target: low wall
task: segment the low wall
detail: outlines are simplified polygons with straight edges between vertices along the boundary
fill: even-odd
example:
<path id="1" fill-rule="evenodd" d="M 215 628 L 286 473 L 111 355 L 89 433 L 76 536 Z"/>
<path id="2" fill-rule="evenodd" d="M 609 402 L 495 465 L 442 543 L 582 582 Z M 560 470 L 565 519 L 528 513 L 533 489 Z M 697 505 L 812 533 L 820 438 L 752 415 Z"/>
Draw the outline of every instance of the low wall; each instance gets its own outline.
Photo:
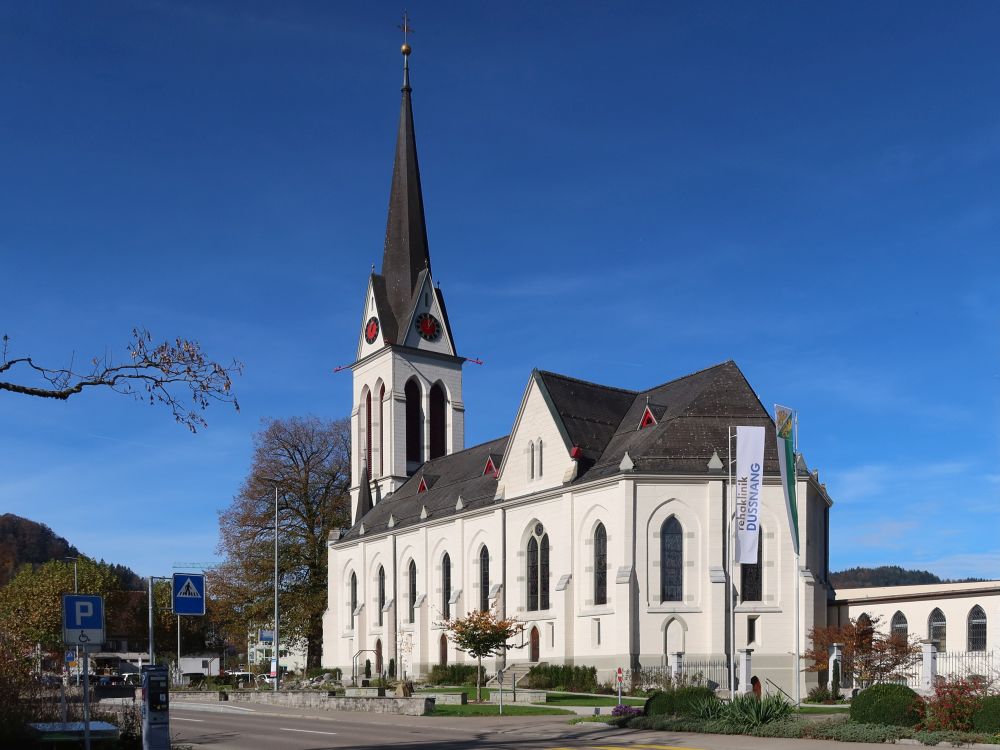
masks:
<path id="1" fill-rule="evenodd" d="M 546 690 L 520 689 L 515 690 L 503 689 L 503 695 L 504 703 L 544 703 L 546 700 Z M 498 688 L 492 688 L 490 692 L 489 703 L 499 703 L 500 691 Z"/>
<path id="2" fill-rule="evenodd" d="M 421 691 L 418 697 L 428 697 L 434 699 L 437 705 L 466 705 L 468 702 L 468 693 L 464 692 L 454 693 L 444 693 L 429 691 Z"/>
<path id="3" fill-rule="evenodd" d="M 264 691 L 233 691 L 228 693 L 230 702 L 244 702 L 296 707 L 318 708 L 334 711 L 352 711 L 420 716 L 425 715 L 433 710 L 435 702 L 433 697 L 398 698 L 392 697 L 336 697 L 325 691 L 293 691 L 276 693 Z"/>

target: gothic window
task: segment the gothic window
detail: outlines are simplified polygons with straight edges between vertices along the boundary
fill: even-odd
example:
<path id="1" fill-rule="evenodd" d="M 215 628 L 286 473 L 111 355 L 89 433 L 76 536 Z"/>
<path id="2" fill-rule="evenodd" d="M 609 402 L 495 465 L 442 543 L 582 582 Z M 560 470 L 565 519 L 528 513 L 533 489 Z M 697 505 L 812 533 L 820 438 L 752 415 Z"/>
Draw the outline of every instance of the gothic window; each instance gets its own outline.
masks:
<path id="1" fill-rule="evenodd" d="M 489 607 L 490 573 L 489 566 L 489 553 L 487 547 L 483 546 L 480 552 L 480 611 L 487 611 Z"/>
<path id="2" fill-rule="evenodd" d="M 976 605 L 971 610 L 968 617 L 968 651 L 986 651 L 987 621 L 986 614 L 982 607 Z"/>
<path id="3" fill-rule="evenodd" d="M 891 636 L 904 641 L 908 640 L 908 624 L 907 619 L 901 611 L 896 611 L 891 620 L 890 631 Z"/>
<path id="4" fill-rule="evenodd" d="M 528 447 L 528 476 L 529 480 L 534 479 L 535 475 L 535 447 L 533 442 L 529 440 Z"/>
<path id="5" fill-rule="evenodd" d="M 537 476 L 542 478 L 543 472 L 543 442 L 540 437 L 537 442 Z"/>
<path id="6" fill-rule="evenodd" d="M 417 571 L 415 561 L 411 560 L 408 569 L 408 588 L 409 594 L 408 609 L 408 619 L 409 623 L 415 623 L 415 604 L 417 596 Z"/>
<path id="7" fill-rule="evenodd" d="M 762 571 L 763 529 L 758 529 L 757 559 L 754 564 L 741 564 L 741 600 L 745 602 L 762 602 Z"/>
<path id="8" fill-rule="evenodd" d="M 357 578 L 356 574 L 352 572 L 350 580 L 350 629 L 355 630 L 355 612 L 357 608 L 358 597 L 357 584 Z"/>
<path id="9" fill-rule="evenodd" d="M 528 541 L 526 553 L 527 561 L 527 590 L 528 596 L 527 609 L 531 611 L 546 610 L 550 608 L 549 593 L 549 539 L 541 523 L 536 523 L 531 536 Z"/>
<path id="10" fill-rule="evenodd" d="M 661 585 L 661 602 L 676 601 L 683 601 L 683 528 L 676 517 L 672 516 L 663 523 L 661 530 L 660 561 Z"/>
<path id="11" fill-rule="evenodd" d="M 385 387 L 383 383 L 380 388 L 378 408 L 378 435 L 379 457 L 379 463 L 378 472 L 379 476 L 384 476 L 384 460 L 385 446 L 384 435 L 385 433 L 384 410 Z"/>
<path id="12" fill-rule="evenodd" d="M 430 458 L 433 459 L 446 454 L 446 399 L 443 387 L 440 383 L 435 383 L 432 387 L 429 394 L 430 424 Z"/>
<path id="13" fill-rule="evenodd" d="M 423 449 L 423 426 L 420 389 L 415 379 L 410 379 L 404 387 L 405 407 L 406 460 L 408 473 L 412 473 L 423 461 L 422 455 Z"/>
<path id="14" fill-rule="evenodd" d="M 378 625 L 383 626 L 383 608 L 385 605 L 385 576 L 384 567 L 380 566 L 378 570 L 377 580 L 378 602 Z"/>
<path id="15" fill-rule="evenodd" d="M 946 619 L 943 613 L 939 608 L 935 608 L 931 613 L 928 622 L 929 639 L 936 648 L 939 653 L 945 653 L 947 644 Z"/>
<path id="16" fill-rule="evenodd" d="M 445 619 L 450 619 L 451 579 L 451 564 L 449 555 L 446 552 L 442 560 L 441 579 L 441 587 L 442 599 L 441 610 Z"/>
<path id="17" fill-rule="evenodd" d="M 594 532 L 594 557 L 593 561 L 594 577 L 594 605 L 607 605 L 607 537 L 604 525 L 600 522 Z"/>
<path id="18" fill-rule="evenodd" d="M 365 433 L 366 453 L 366 479 L 370 480 L 372 473 L 372 402 L 371 392 L 366 390 L 365 399 L 365 409 L 366 429 Z"/>

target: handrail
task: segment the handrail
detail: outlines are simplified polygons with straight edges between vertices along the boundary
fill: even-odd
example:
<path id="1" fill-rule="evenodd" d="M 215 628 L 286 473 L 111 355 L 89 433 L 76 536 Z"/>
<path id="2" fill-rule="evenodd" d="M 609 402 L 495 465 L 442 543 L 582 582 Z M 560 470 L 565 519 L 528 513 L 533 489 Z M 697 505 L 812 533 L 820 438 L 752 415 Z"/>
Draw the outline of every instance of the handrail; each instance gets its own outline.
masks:
<path id="1" fill-rule="evenodd" d="M 775 683 L 769 678 L 765 678 L 765 682 L 772 686 L 784 695 L 791 701 L 794 703 L 794 698 L 791 696 L 779 686 Z"/>

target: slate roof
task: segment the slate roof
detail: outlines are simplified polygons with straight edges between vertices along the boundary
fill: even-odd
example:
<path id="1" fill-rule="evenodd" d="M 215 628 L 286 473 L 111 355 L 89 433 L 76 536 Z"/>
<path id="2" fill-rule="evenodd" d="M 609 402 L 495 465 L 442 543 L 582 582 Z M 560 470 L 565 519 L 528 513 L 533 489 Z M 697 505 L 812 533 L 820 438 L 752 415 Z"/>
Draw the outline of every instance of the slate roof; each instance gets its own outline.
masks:
<path id="1" fill-rule="evenodd" d="M 533 374 L 539 378 L 573 445 L 581 447 L 582 455 L 573 485 L 618 473 L 626 451 L 632 459 L 635 473 L 707 475 L 713 451 L 725 462 L 728 454 L 728 432 L 731 425 L 760 425 L 765 427 L 765 474 L 775 475 L 779 473 L 774 422 L 735 363 L 731 360 L 639 392 L 605 386 L 541 370 Z M 464 510 L 491 506 L 494 502 L 498 479 L 482 472 L 489 455 L 499 467 L 497 456 L 505 451 L 509 435 L 427 463 L 393 494 L 386 497 L 361 519 L 366 534 L 384 532 L 391 513 L 396 528 L 420 524 L 421 509 L 426 506 L 431 521 L 455 514 L 458 497 L 462 497 Z M 647 402 L 658 423 L 638 430 Z M 420 478 L 427 475 L 429 490 L 418 494 Z M 359 526 L 355 525 L 344 538 L 358 538 Z M 808 471 L 803 460 L 798 467 L 800 476 Z"/>

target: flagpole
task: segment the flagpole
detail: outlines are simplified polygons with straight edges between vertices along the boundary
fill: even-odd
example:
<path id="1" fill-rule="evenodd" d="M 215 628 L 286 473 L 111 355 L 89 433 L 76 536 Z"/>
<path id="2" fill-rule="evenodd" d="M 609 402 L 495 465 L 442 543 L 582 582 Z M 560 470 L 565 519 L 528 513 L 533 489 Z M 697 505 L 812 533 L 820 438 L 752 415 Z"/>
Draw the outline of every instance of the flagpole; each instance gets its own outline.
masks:
<path id="1" fill-rule="evenodd" d="M 727 592 L 727 615 L 730 627 L 729 640 L 729 676 L 730 700 L 735 694 L 735 608 L 733 571 L 734 567 L 733 558 L 733 519 L 735 515 L 735 499 L 733 493 L 733 480 L 732 445 L 733 435 L 732 426 L 729 426 L 728 431 L 727 452 L 727 466 L 728 476 L 727 495 L 728 499 L 727 508 L 728 517 L 727 524 L 727 561 L 728 569 Z"/>
<path id="2" fill-rule="evenodd" d="M 795 658 L 793 674 L 795 689 L 794 693 L 796 706 L 801 706 L 801 674 L 800 670 L 801 658 L 800 605 L 801 574 L 800 569 L 800 546 L 797 542 L 799 529 L 796 527 L 793 545 L 795 551 L 794 564 L 795 633 L 794 637 L 795 645 Z M 793 442 L 792 465 L 788 470 L 794 487 L 797 483 L 797 440 L 798 418 L 797 412 L 793 412 Z"/>

